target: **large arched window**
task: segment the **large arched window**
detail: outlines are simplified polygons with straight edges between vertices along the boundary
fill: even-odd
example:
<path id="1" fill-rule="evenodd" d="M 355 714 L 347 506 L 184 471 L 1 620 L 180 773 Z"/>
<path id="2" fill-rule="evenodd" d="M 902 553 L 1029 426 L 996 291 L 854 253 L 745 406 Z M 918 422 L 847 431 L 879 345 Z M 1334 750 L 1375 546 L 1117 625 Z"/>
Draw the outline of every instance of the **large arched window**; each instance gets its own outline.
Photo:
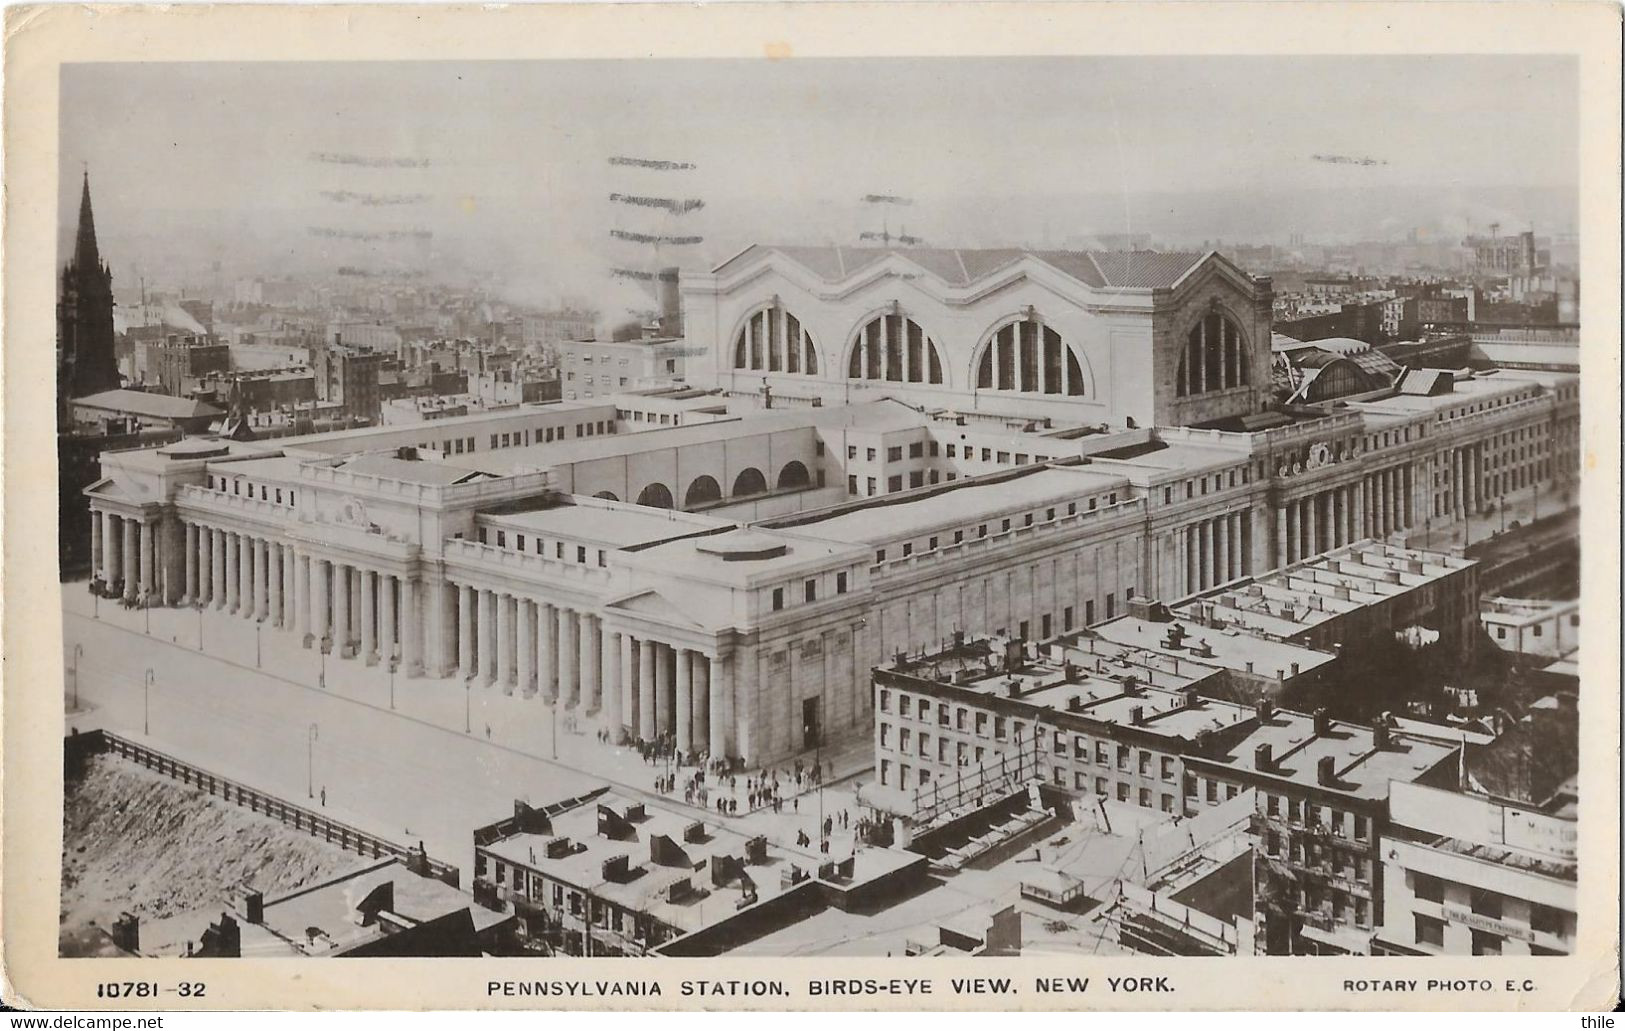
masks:
<path id="1" fill-rule="evenodd" d="M 767 489 L 767 480 L 760 470 L 754 467 L 748 467 L 737 475 L 733 486 L 732 497 L 745 497 L 765 493 Z"/>
<path id="2" fill-rule="evenodd" d="M 1029 315 L 999 328 L 988 340 L 977 363 L 976 380 L 978 389 L 1054 395 L 1081 396 L 1087 392 L 1082 366 L 1076 353 L 1054 329 Z"/>
<path id="3" fill-rule="evenodd" d="M 807 486 L 811 480 L 807 467 L 799 461 L 792 460 L 781 469 L 777 479 L 777 488 L 782 489 L 798 488 Z"/>
<path id="4" fill-rule="evenodd" d="M 1176 377 L 1177 396 L 1195 395 L 1247 385 L 1250 381 L 1245 346 L 1240 329 L 1232 319 L 1220 312 L 1212 312 L 1206 316 L 1190 331 L 1179 362 Z"/>
<path id="5" fill-rule="evenodd" d="M 720 486 L 714 478 L 708 475 L 701 475 L 692 482 L 685 493 L 684 504 L 685 509 L 692 509 L 696 507 L 713 503 L 721 499 L 721 491 Z"/>
<path id="6" fill-rule="evenodd" d="M 734 340 L 734 369 L 812 375 L 818 375 L 818 359 L 813 337 L 796 316 L 775 303 L 749 316 Z"/>
<path id="7" fill-rule="evenodd" d="M 656 482 L 645 487 L 640 493 L 637 499 L 637 504 L 641 506 L 663 509 L 670 509 L 674 507 L 672 494 L 669 488 L 662 483 Z"/>
<path id="8" fill-rule="evenodd" d="M 900 382 L 939 384 L 944 383 L 942 362 L 936 344 L 917 323 L 897 311 L 877 316 L 864 326 L 852 343 L 848 374 L 849 378 Z"/>

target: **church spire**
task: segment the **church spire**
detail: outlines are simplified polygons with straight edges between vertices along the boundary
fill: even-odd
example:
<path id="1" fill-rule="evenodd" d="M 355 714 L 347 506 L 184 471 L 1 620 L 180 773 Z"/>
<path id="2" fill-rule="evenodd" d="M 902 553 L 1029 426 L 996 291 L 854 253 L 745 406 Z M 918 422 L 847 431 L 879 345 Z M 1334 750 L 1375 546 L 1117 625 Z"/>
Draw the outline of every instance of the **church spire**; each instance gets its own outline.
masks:
<path id="1" fill-rule="evenodd" d="M 84 174 L 80 213 L 73 262 L 75 267 L 81 270 L 92 271 L 99 269 L 100 265 L 99 251 L 95 231 L 88 177 L 88 168 Z"/>

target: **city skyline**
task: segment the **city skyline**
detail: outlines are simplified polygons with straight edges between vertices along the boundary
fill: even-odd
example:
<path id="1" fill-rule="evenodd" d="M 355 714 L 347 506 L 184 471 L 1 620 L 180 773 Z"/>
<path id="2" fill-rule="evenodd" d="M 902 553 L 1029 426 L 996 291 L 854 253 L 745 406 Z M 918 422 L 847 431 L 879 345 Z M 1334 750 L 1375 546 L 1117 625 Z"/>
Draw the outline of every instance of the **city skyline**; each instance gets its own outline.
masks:
<path id="1" fill-rule="evenodd" d="M 672 251 L 687 269 L 708 268 L 753 241 L 856 244 L 860 233 L 888 226 L 942 246 L 1070 246 L 1095 234 L 1137 233 L 1184 247 L 1207 239 L 1284 243 L 1294 235 L 1330 241 L 1489 231 L 1567 232 L 1573 225 L 1576 146 L 1573 61 L 1559 57 L 1257 58 L 955 60 L 953 77 L 941 75 L 941 60 L 744 62 L 263 65 L 68 66 L 63 70 L 62 181 L 92 172 L 118 287 L 137 277 L 195 279 L 219 260 L 228 275 L 312 272 L 356 252 L 318 234 L 337 226 L 424 230 L 436 273 L 496 280 L 506 300 L 543 305 L 567 295 L 624 299 L 629 292 L 604 274 L 615 258 L 607 233 L 626 219 L 606 198 L 618 180 L 638 189 L 650 176 L 614 179 L 606 158 L 619 154 L 696 164 L 670 180 L 708 204 L 674 223 L 706 242 Z M 1210 112 L 1198 136 L 1175 130 L 1197 104 Z M 882 210 L 859 199 L 877 191 L 914 201 Z M 425 168 L 363 166 L 395 157 L 428 163 Z M 404 203 L 359 206 L 363 194 Z M 165 116 L 178 105 L 190 111 L 185 122 Z M 69 226 L 74 189 L 60 201 Z M 1349 94 L 1346 77 L 1361 76 L 1362 90 Z M 312 160 L 321 154 L 358 159 L 347 163 Z"/>

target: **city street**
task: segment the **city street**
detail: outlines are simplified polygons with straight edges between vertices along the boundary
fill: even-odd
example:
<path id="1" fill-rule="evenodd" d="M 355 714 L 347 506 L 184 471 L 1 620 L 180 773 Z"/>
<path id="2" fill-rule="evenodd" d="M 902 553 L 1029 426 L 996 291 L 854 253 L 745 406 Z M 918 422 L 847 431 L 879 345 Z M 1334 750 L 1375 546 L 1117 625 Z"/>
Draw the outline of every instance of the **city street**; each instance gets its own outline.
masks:
<path id="1" fill-rule="evenodd" d="M 408 843 L 422 840 L 431 855 L 470 870 L 472 827 L 511 815 L 514 798 L 541 805 L 607 784 L 665 804 L 683 806 L 681 783 L 674 797 L 652 792 L 653 778 L 667 767 L 645 764 L 632 748 L 611 748 L 595 740 L 596 723 L 582 715 L 573 730 L 568 715 L 555 726 L 550 706 L 493 688 L 470 686 L 458 678 L 416 679 L 300 648 L 294 635 L 215 610 L 170 609 L 130 610 L 90 595 L 83 582 L 63 585 L 68 704 L 73 709 L 76 670 L 79 713 L 69 716 L 69 727 L 105 727 L 256 787 L 320 807 L 326 790 L 326 811 L 363 829 Z M 783 812 L 764 810 L 737 819 L 747 827 L 791 839 L 802 828 L 816 841 L 819 794 L 809 788 L 797 808 L 789 784 L 781 782 Z M 837 778 L 862 778 L 870 753 L 866 736 L 853 747 L 832 752 Z M 832 783 L 824 792 L 824 812 L 857 811 L 849 786 Z M 850 849 L 850 833 L 832 835 L 832 853 Z M 746 776 L 739 776 L 737 795 L 743 812 Z M 143 687 L 147 669 L 154 671 L 151 687 Z"/>

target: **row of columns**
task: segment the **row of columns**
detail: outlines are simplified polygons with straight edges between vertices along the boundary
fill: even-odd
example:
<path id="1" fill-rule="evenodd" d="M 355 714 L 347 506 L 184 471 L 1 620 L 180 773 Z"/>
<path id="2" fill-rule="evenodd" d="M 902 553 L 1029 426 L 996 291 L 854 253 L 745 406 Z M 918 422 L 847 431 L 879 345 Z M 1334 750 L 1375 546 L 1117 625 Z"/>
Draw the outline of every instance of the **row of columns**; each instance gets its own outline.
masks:
<path id="1" fill-rule="evenodd" d="M 607 628 L 596 614 L 493 589 L 458 583 L 455 588 L 457 617 L 456 666 L 463 679 L 530 697 L 540 695 L 545 701 L 595 717 L 615 741 L 632 736 L 649 742 L 669 737 L 680 752 L 725 755 L 729 750 L 733 717 L 731 663 L 697 651 Z"/>
<path id="2" fill-rule="evenodd" d="M 117 589 L 126 601 L 134 602 L 140 599 L 150 599 L 158 592 L 160 564 L 163 560 L 161 535 L 156 522 L 135 519 L 104 510 L 92 515 L 92 554 L 97 577 L 111 589 Z"/>
<path id="3" fill-rule="evenodd" d="M 1252 570 L 1252 517 L 1249 511 L 1227 513 L 1192 524 L 1184 528 L 1181 542 L 1185 557 L 1187 594 L 1201 591 L 1248 575 Z"/>
<path id="4" fill-rule="evenodd" d="M 421 671 L 422 657 L 418 581 L 391 573 L 312 557 L 297 550 L 292 544 L 231 530 L 188 523 L 185 528 L 182 604 L 208 606 L 299 633 L 304 647 L 317 645 L 344 658 L 361 657 L 366 664 L 403 663 L 411 675 Z"/>
<path id="5" fill-rule="evenodd" d="M 1470 445 L 1452 449 L 1447 455 L 1451 473 L 1449 497 L 1451 502 L 1450 511 L 1454 513 L 1466 512 L 1475 513 L 1481 510 L 1485 495 L 1483 483 L 1484 451 L 1482 445 Z"/>
<path id="6" fill-rule="evenodd" d="M 1297 562 L 1364 538 L 1385 536 L 1413 525 L 1414 474 L 1411 466 L 1403 465 L 1376 472 L 1353 484 L 1341 485 L 1285 502 L 1275 513 L 1276 547 L 1278 565 Z"/>

